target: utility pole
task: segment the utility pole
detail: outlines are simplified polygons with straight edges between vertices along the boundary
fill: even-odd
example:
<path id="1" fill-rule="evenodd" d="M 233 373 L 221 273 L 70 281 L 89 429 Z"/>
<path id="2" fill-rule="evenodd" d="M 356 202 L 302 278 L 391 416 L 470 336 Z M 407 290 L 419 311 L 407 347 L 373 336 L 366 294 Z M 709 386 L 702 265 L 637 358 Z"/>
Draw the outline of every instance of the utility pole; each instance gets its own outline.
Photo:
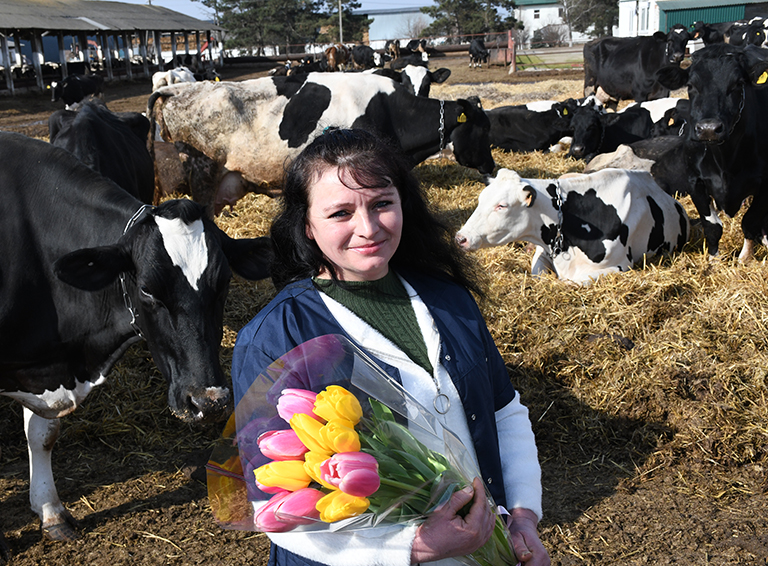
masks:
<path id="1" fill-rule="evenodd" d="M 343 40 L 342 19 L 342 0 L 339 0 L 338 4 L 339 16 L 339 43 L 343 45 Z"/>

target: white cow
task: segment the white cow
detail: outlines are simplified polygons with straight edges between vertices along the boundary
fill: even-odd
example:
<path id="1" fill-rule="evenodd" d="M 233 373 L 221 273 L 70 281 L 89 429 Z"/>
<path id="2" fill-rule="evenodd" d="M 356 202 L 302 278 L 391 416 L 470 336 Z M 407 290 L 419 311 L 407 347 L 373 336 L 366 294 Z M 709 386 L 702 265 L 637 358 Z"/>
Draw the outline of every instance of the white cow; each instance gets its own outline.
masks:
<path id="1" fill-rule="evenodd" d="M 586 285 L 605 273 L 629 270 L 635 262 L 657 254 L 681 249 L 689 237 L 689 220 L 682 206 L 659 188 L 648 173 L 609 169 L 586 175 L 575 175 L 554 180 L 540 179 L 523 179 L 513 170 L 501 169 L 493 180 L 480 194 L 477 208 L 456 236 L 460 245 L 469 250 L 501 245 L 517 241 L 527 241 L 538 246 L 532 267 L 534 275 L 546 270 L 554 271 L 558 278 Z"/>
<path id="2" fill-rule="evenodd" d="M 152 89 L 153 92 L 164 86 L 186 82 L 191 83 L 197 82 L 194 75 L 187 67 L 178 67 L 167 71 L 157 72 L 153 74 L 152 79 L 153 84 Z"/>

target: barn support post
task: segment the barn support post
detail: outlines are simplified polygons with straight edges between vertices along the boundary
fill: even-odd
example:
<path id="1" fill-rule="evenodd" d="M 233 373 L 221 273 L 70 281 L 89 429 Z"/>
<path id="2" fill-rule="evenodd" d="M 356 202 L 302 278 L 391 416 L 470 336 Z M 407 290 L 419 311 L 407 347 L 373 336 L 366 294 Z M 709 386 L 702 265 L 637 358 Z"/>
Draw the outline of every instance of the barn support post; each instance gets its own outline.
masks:
<path id="1" fill-rule="evenodd" d="M 36 77 L 36 85 L 42 92 L 45 88 L 42 72 L 42 62 L 44 58 L 41 35 L 39 31 L 32 31 L 32 58 L 33 66 Z"/>
<path id="2" fill-rule="evenodd" d="M 112 59 L 112 52 L 110 46 L 110 40 L 109 35 L 105 33 L 98 34 L 102 45 L 102 53 L 103 53 L 107 78 L 109 81 L 113 80 Z"/>
<path id="3" fill-rule="evenodd" d="M 6 85 L 11 95 L 15 95 L 15 91 L 13 78 L 11 69 L 13 63 L 10 58 L 10 51 L 8 45 L 8 32 L 5 29 L 0 36 L 0 50 L 2 51 L 3 63 Z"/>
<path id="4" fill-rule="evenodd" d="M 189 56 L 189 32 L 185 30 L 186 31 L 183 31 L 184 35 L 184 39 L 185 53 L 186 56 Z"/>
<path id="5" fill-rule="evenodd" d="M 125 63 L 127 78 L 128 80 L 132 80 L 133 77 L 131 65 L 132 49 L 132 44 L 128 41 L 131 40 L 132 42 L 132 34 L 129 34 L 124 31 L 122 35 L 123 41 L 123 48 Z"/>
<path id="6" fill-rule="evenodd" d="M 174 68 L 176 67 L 176 57 L 177 53 L 176 42 L 176 36 L 175 32 L 170 32 L 171 46 L 172 57 L 171 62 L 171 67 Z"/>
<path id="7" fill-rule="evenodd" d="M 139 41 L 139 49 L 140 55 L 142 59 L 144 77 L 149 77 L 149 69 L 147 57 L 147 50 L 148 34 L 149 32 L 145 30 L 138 31 Z"/>
<path id="8" fill-rule="evenodd" d="M 62 80 L 68 76 L 68 72 L 65 49 L 64 46 L 64 32 L 60 30 L 57 34 L 57 39 L 59 56 L 59 60 Z"/>
<path id="9" fill-rule="evenodd" d="M 87 35 L 83 32 L 79 32 L 78 35 L 78 40 L 80 44 L 80 49 L 83 62 L 84 62 L 85 74 L 90 74 L 90 67 L 89 48 L 87 39 Z"/>
<path id="10" fill-rule="evenodd" d="M 512 74 L 516 73 L 516 44 L 512 34 L 512 30 L 508 30 L 507 35 L 508 42 L 507 53 L 510 60 L 510 64 L 508 74 Z"/>
<path id="11" fill-rule="evenodd" d="M 205 34 L 209 56 L 209 60 L 211 61 L 211 65 L 214 66 L 212 42 L 212 38 L 210 30 L 206 30 Z"/>
<path id="12" fill-rule="evenodd" d="M 199 30 L 195 30 L 195 47 L 197 62 L 199 67 L 198 71 L 202 71 L 204 67 L 202 63 L 203 59 L 201 51 L 200 34 Z"/>
<path id="13" fill-rule="evenodd" d="M 160 71 L 164 71 L 164 60 L 162 54 L 162 32 L 158 31 L 154 31 L 155 54 L 156 54 L 158 69 Z"/>

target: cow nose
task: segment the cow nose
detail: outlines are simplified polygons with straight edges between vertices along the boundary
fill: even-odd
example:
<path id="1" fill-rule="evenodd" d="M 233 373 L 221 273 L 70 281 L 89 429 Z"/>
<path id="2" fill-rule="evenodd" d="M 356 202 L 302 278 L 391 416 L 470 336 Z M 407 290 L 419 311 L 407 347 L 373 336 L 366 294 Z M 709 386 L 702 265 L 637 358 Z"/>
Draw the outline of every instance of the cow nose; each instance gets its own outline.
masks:
<path id="1" fill-rule="evenodd" d="M 694 129 L 697 141 L 720 141 L 723 137 L 725 133 L 725 128 L 722 121 L 715 119 L 711 119 L 709 120 L 704 120 L 700 121 L 696 124 Z"/>
<path id="2" fill-rule="evenodd" d="M 231 395 L 229 389 L 224 387 L 208 387 L 201 396 L 190 395 L 190 402 L 193 408 L 197 410 L 196 420 L 216 421 L 221 420 L 229 414 Z"/>
<path id="3" fill-rule="evenodd" d="M 571 155 L 577 158 L 581 158 L 583 155 L 585 150 L 584 146 L 578 145 L 574 146 L 571 146 Z"/>
<path id="4" fill-rule="evenodd" d="M 466 247 L 468 240 L 465 236 L 460 233 L 457 233 L 456 238 L 457 243 L 462 247 Z"/>

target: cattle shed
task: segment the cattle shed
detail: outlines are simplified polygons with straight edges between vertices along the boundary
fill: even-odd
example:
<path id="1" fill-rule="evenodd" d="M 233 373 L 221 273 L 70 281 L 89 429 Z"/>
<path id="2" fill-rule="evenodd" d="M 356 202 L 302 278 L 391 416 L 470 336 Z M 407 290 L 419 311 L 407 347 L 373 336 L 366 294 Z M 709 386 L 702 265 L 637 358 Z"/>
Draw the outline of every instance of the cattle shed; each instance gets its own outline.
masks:
<path id="1" fill-rule="evenodd" d="M 5 80 L 0 80 L 0 90 L 12 95 L 21 88 L 45 90 L 45 79 L 63 78 L 72 72 L 87 73 L 96 69 L 108 80 L 125 77 L 131 79 L 136 75 L 150 76 L 152 72 L 164 69 L 163 53 L 170 54 L 170 62 L 176 61 L 178 51 L 212 65 L 214 57 L 212 33 L 223 31 L 219 26 L 158 6 L 94 0 L 1 0 L 0 5 L 0 67 Z"/>
<path id="2" fill-rule="evenodd" d="M 675 24 L 681 24 L 687 27 L 698 20 L 708 23 L 718 23 L 749 19 L 755 16 L 763 16 L 768 15 L 768 2 L 760 0 L 660 0 L 657 3 L 659 10 L 659 29 L 666 32 Z"/>

